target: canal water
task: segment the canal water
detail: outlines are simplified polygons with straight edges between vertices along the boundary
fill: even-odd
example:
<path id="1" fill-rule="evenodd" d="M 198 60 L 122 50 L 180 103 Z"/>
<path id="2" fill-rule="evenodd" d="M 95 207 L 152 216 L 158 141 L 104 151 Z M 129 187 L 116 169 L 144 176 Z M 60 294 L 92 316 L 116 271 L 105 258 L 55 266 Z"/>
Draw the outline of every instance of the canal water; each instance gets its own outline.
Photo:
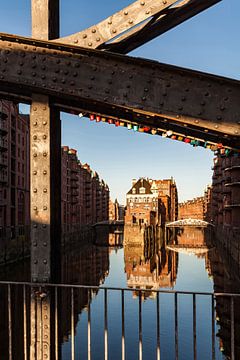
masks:
<path id="1" fill-rule="evenodd" d="M 174 294 L 165 293 L 157 294 L 153 290 L 173 290 L 195 292 L 205 292 L 224 291 L 217 278 L 218 284 L 214 285 L 214 272 L 224 268 L 216 248 L 213 244 L 210 231 L 202 228 L 174 229 L 165 240 L 162 231 L 153 229 L 147 232 L 142 229 L 126 226 L 121 240 L 119 234 L 115 236 L 115 242 L 118 246 L 97 246 L 97 252 L 101 253 L 100 258 L 94 259 L 101 263 L 102 268 L 96 267 L 100 287 L 112 287 L 134 289 L 141 289 L 142 347 L 142 358 L 150 360 L 159 358 L 166 360 L 176 359 L 176 351 L 179 359 L 183 360 L 192 359 L 225 359 L 229 358 L 225 354 L 229 353 L 229 335 L 225 344 L 228 349 L 224 349 L 224 336 L 220 334 L 228 333 L 230 329 L 221 329 L 217 321 L 218 315 L 214 314 L 214 334 L 215 344 L 213 356 L 212 341 L 212 297 L 200 295 L 196 297 L 196 320 L 193 319 L 193 295 L 178 295 L 177 304 L 177 322 L 178 344 L 176 350 L 175 319 L 176 310 Z M 126 359 L 132 360 L 139 359 L 139 293 L 133 290 L 125 292 L 124 307 L 125 349 Z M 107 302 L 108 350 L 109 359 L 122 359 L 122 316 L 121 293 L 113 290 L 108 292 Z M 104 291 L 99 291 L 91 298 L 91 359 L 104 359 Z M 87 359 L 88 344 L 87 339 L 88 312 L 86 308 L 78 313 L 75 331 L 75 346 L 78 359 Z M 63 359 L 70 359 L 71 349 L 71 340 L 68 336 L 62 346 Z M 103 244 L 107 242 L 106 237 L 102 240 L 103 235 L 98 234 L 97 243 Z M 114 245 L 113 234 L 109 234 L 109 243 Z M 194 346 L 194 320 L 196 324 L 196 342 Z M 160 324 L 157 323 L 157 306 L 160 314 Z M 220 282 L 224 284 L 225 280 L 223 273 Z M 97 285 L 91 281 L 86 281 L 90 285 Z M 160 335 L 158 339 L 158 326 Z"/>
<path id="2" fill-rule="evenodd" d="M 172 360 L 179 359 L 185 360 L 192 359 L 211 360 L 230 359 L 230 302 L 223 298 L 218 299 L 212 304 L 212 296 L 197 295 L 195 300 L 191 294 L 178 294 L 177 298 L 170 290 L 197 292 L 239 292 L 239 284 L 234 277 L 230 276 L 229 266 L 222 253 L 216 246 L 209 229 L 188 227 L 183 229 L 173 229 L 163 233 L 162 229 L 131 227 L 125 227 L 123 231 L 109 233 L 101 229 L 95 233 L 94 240 L 91 235 L 86 241 L 67 243 L 63 252 L 61 267 L 61 282 L 67 284 L 76 284 L 100 287 L 100 289 L 74 289 L 74 307 L 71 309 L 71 289 L 59 291 L 59 360 L 71 360 L 73 342 L 75 349 L 75 359 L 89 359 L 89 349 L 91 349 L 91 360 L 104 360 L 106 333 L 106 326 L 108 335 L 108 359 L 115 360 L 122 359 L 123 336 L 122 331 L 122 291 L 108 290 L 106 298 L 105 287 L 129 289 L 124 294 L 124 332 L 125 360 L 150 359 Z M 30 281 L 29 261 L 3 269 L 0 273 L 0 280 Z M 25 359 L 20 354 L 23 349 L 20 339 L 24 336 L 16 325 L 12 336 L 17 359 Z M 0 328 L 1 338 L 7 340 L 0 342 L 0 359 L 8 359 L 7 325 Z M 240 358 L 239 345 L 240 304 L 235 302 L 236 359 Z M 17 309 L 22 307 L 20 296 L 13 292 L 12 307 L 12 323 L 17 324 L 20 320 Z M 141 326 L 141 344 L 139 347 L 139 330 Z M 89 333 L 91 334 L 91 346 L 88 341 Z M 75 335 L 74 342 L 71 336 L 73 330 Z M 212 305 L 214 305 L 214 317 L 212 317 Z M 4 297 L 1 291 L 0 303 Z M 139 324 L 139 312 L 142 320 Z M 212 344 L 213 337 L 215 345 L 213 349 Z M 91 319 L 91 330 L 88 326 Z M 163 291 L 157 294 L 157 290 Z"/>

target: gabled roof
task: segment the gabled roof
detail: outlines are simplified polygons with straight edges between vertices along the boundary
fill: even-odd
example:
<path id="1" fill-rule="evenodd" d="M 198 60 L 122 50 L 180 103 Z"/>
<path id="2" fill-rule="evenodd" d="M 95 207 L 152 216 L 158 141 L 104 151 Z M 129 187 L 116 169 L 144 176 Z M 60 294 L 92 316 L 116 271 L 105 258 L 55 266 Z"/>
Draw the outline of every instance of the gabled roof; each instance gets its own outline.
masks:
<path id="1" fill-rule="evenodd" d="M 145 194 L 153 194 L 151 190 L 151 187 L 150 182 L 143 178 L 140 178 L 132 187 L 128 192 L 127 195 L 131 195 L 131 194 L 135 195 L 140 194 L 140 188 L 144 187 L 145 189 Z M 133 189 L 135 189 L 135 192 L 133 192 Z M 142 193 L 141 195 L 143 195 Z"/>

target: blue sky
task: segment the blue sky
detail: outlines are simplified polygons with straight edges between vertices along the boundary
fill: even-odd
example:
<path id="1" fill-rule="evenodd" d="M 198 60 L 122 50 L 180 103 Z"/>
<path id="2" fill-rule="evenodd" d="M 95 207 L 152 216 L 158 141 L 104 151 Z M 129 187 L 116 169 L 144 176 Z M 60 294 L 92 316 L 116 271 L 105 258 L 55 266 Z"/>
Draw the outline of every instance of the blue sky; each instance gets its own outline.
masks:
<path id="1" fill-rule="evenodd" d="M 88 162 L 109 185 L 112 198 L 118 198 L 121 203 L 125 203 L 125 194 L 131 186 L 131 179 L 143 176 L 153 178 L 168 178 L 173 177 L 176 181 L 178 188 L 180 201 L 186 200 L 196 196 L 200 196 L 207 184 L 211 183 L 213 152 L 200 148 L 193 148 L 189 145 L 163 138 L 129 131 L 125 128 L 116 128 L 112 125 L 100 123 L 93 123 L 85 119 L 62 113 L 62 143 L 78 150 L 79 157 L 82 162 Z M 240 24 L 239 20 L 240 6 L 240 0 L 224 0 L 211 8 L 131 53 L 130 55 L 152 59 L 167 63 L 204 71 L 238 79 L 240 78 L 240 59 L 239 42 Z M 76 32 L 95 23 L 132 2 L 125 0 L 118 1 L 110 0 L 61 0 L 61 36 Z M 14 33 L 26 36 L 31 36 L 30 0 L 0 0 L 0 32 Z"/>

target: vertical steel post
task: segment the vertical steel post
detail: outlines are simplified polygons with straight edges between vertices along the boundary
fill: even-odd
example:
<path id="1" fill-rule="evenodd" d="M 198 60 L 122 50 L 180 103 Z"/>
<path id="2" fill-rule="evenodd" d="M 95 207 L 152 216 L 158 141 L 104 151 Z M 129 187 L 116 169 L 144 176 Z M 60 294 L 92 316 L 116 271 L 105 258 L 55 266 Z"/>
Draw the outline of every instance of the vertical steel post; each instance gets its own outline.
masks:
<path id="1" fill-rule="evenodd" d="M 61 128 L 59 111 L 55 110 L 51 105 L 51 99 L 47 96 L 37 94 L 33 94 L 32 99 L 30 119 L 30 187 L 31 241 L 31 273 L 32 281 L 38 283 L 49 282 L 50 280 L 57 281 L 56 276 L 61 273 L 56 267 L 60 266 L 61 224 Z M 54 325 L 50 328 L 51 323 L 50 318 L 56 316 L 54 309 L 55 302 L 51 295 L 43 289 L 39 288 L 37 289 L 32 289 L 31 310 L 31 359 L 38 360 L 44 358 L 48 359 L 55 358 L 54 333 L 55 328 Z M 37 39 L 46 40 L 54 39 L 59 37 L 59 0 L 31 0 L 32 8 L 32 36 Z M 43 84 L 45 80 L 43 77 Z"/>
<path id="2" fill-rule="evenodd" d="M 51 99 L 47 96 L 37 94 L 33 94 L 30 119 L 30 158 L 31 184 L 30 188 L 31 204 L 31 262 L 32 280 L 35 282 L 47 282 L 54 277 L 57 272 L 54 267 L 59 263 L 61 214 L 61 128 L 59 112 L 51 107 Z M 32 0 L 32 37 L 45 40 L 56 39 L 59 35 L 59 0 Z"/>

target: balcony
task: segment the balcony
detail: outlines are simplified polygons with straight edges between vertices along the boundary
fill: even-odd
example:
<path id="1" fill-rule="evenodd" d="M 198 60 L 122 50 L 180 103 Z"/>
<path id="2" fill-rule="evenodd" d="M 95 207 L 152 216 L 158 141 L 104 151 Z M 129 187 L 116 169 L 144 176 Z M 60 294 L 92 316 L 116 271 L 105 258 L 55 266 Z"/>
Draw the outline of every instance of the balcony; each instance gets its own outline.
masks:
<path id="1" fill-rule="evenodd" d="M 2 139 L 0 139 L 0 151 L 3 151 L 1 152 L 6 151 L 7 151 L 8 147 L 8 144 L 6 140 Z"/>
<path id="2" fill-rule="evenodd" d="M 4 121 L 0 120 L 0 133 L 5 134 L 8 132 L 7 123 L 8 122 Z"/>
<path id="3" fill-rule="evenodd" d="M 7 174 L 5 173 L 0 172 L 0 183 L 5 184 L 3 183 L 7 183 L 8 179 Z"/>
<path id="4" fill-rule="evenodd" d="M 8 163 L 7 158 L 3 156 L 0 155 L 0 167 L 7 167 Z"/>
<path id="5" fill-rule="evenodd" d="M 226 187 L 240 186 L 240 181 L 236 180 L 235 182 L 233 178 L 232 181 L 228 183 L 225 184 Z"/>

